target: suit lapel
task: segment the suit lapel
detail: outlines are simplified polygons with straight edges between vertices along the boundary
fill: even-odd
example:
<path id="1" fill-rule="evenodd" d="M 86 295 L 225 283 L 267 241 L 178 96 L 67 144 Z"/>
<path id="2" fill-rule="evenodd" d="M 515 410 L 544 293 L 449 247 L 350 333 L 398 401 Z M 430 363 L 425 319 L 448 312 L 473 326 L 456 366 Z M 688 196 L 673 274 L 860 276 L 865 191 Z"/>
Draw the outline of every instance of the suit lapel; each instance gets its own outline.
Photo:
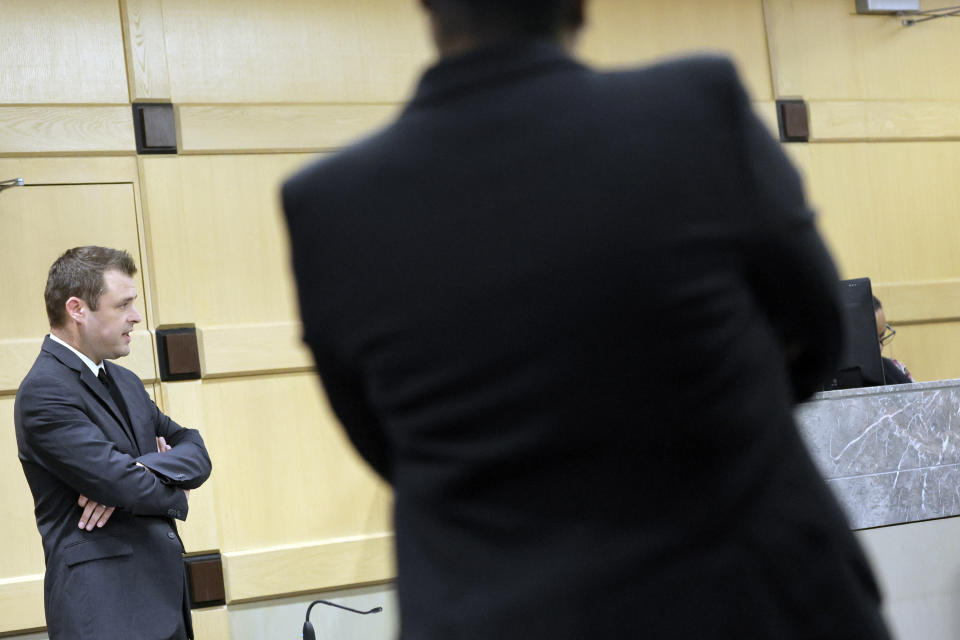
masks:
<path id="1" fill-rule="evenodd" d="M 106 407 L 132 446 L 134 451 L 138 451 L 139 448 L 128 427 L 120 409 L 113 400 L 105 386 L 100 381 L 86 366 L 81 366 L 80 371 L 80 376 L 81 380 L 87 387 Z"/>
<path id="2" fill-rule="evenodd" d="M 71 351 L 47 336 L 44 340 L 41 349 L 56 358 L 66 367 L 76 372 L 79 376 L 81 381 L 95 397 L 99 399 L 119 427 L 124 436 L 130 444 L 132 453 L 147 451 L 153 451 L 154 447 L 143 448 L 141 443 L 137 441 L 131 429 L 135 430 L 134 425 L 128 425 L 120 409 L 114 401 L 107 389 L 86 365 Z M 118 387 L 123 398 L 137 397 L 123 384 L 117 380 L 123 376 L 116 376 L 115 366 L 110 363 L 105 363 L 111 378 Z M 133 419 L 132 408 L 128 405 L 127 410 L 131 413 L 131 422 Z M 119 445 L 121 441 L 114 440 Z M 109 425 L 101 425 L 102 428 Z"/>
<path id="3" fill-rule="evenodd" d="M 141 388 L 133 388 L 127 381 L 125 376 L 117 375 L 117 367 L 108 362 L 104 364 L 108 369 L 111 381 L 115 384 L 126 404 L 131 423 L 130 425 L 136 448 L 140 454 L 156 451 L 156 441 L 153 433 L 146 434 L 136 425 L 134 406 L 132 400 L 142 392 L 142 383 L 138 380 L 136 384 L 141 386 Z"/>

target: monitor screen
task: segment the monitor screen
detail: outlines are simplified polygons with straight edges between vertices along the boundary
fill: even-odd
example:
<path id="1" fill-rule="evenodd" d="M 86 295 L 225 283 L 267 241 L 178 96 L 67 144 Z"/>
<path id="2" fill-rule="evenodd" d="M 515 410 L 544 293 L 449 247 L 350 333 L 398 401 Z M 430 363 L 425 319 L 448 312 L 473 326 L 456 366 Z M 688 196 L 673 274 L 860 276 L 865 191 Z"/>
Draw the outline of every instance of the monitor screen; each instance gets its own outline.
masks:
<path id="1" fill-rule="evenodd" d="M 880 347 L 878 339 L 871 284 L 868 277 L 841 281 L 841 293 L 844 310 L 845 338 L 843 350 L 837 371 L 822 385 L 824 390 L 842 389 L 880 385 L 884 384 L 883 368 Z"/>

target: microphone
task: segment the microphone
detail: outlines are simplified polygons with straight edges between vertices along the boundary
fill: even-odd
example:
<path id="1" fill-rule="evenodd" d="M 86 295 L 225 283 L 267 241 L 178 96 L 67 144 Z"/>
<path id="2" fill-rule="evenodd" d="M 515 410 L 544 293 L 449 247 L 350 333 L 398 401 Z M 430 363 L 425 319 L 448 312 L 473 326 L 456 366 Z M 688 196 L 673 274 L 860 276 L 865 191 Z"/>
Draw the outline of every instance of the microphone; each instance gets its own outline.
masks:
<path id="1" fill-rule="evenodd" d="M 361 611 L 331 602 L 323 600 L 316 600 L 309 605 L 307 610 L 305 623 L 303 627 L 302 636 L 304 640 L 316 640 L 316 635 L 313 627 L 310 621 L 310 613 L 313 607 L 317 604 L 322 604 L 334 607 L 355 613 L 363 615 L 374 613 L 378 613 L 382 611 L 382 607 L 378 606 L 367 611 Z"/>

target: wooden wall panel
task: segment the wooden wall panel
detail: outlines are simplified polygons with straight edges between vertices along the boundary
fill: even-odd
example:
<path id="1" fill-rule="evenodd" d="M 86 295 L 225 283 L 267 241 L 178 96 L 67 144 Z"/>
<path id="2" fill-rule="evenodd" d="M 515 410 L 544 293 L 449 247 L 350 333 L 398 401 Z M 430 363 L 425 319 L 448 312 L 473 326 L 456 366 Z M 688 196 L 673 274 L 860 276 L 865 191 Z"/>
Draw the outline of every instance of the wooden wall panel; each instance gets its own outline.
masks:
<path id="1" fill-rule="evenodd" d="M 0 339 L 0 394 L 15 393 L 21 382 L 33 364 L 40 351 L 44 336 L 50 329 L 45 329 L 37 337 L 25 339 Z M 151 382 L 157 378 L 153 336 L 149 331 L 143 329 L 132 332 L 131 353 L 117 362 L 134 372 L 145 382 Z"/>
<path id="2" fill-rule="evenodd" d="M 953 140 L 960 139 L 960 102 L 954 101 L 926 102 L 916 101 L 825 101 L 809 103 L 811 142 L 834 141 Z"/>
<path id="3" fill-rule="evenodd" d="M 585 59 L 603 66 L 621 66 L 647 62 L 666 56 L 687 55 L 693 52 L 720 54 L 733 57 L 753 98 L 757 100 L 772 100 L 772 91 L 762 4 L 756 0 L 685 0 L 681 2 L 665 2 L 661 0 L 594 0 L 588 6 L 587 25 L 579 49 Z"/>
<path id="4" fill-rule="evenodd" d="M 390 528 L 390 492 L 359 459 L 333 418 L 314 374 L 289 374 L 202 381 L 203 434 L 215 466 L 211 480 L 216 497 L 221 550 L 225 553 L 319 542 L 353 536 L 386 533 Z M 173 397 L 168 397 L 168 409 L 175 415 L 178 407 Z"/>
<path id="5" fill-rule="evenodd" d="M 194 640 L 229 640 L 231 636 L 228 612 L 226 606 L 198 609 L 191 611 L 194 634 Z"/>
<path id="6" fill-rule="evenodd" d="M 427 22 L 414 4 L 392 0 L 289 0 L 277 3 L 264 3 L 259 0 L 162 0 L 162 10 L 172 98 L 175 103 L 371 103 L 398 102 L 410 93 L 419 71 L 432 56 L 427 37 Z"/>
<path id="7" fill-rule="evenodd" d="M 158 325 L 195 324 L 202 335 L 202 363 L 205 374 L 222 375 L 230 373 L 298 369 L 310 366 L 310 358 L 299 340 L 300 331 L 292 278 L 290 273 L 286 233 L 279 202 L 279 185 L 283 179 L 310 159 L 306 154 L 244 156 L 203 156 L 142 159 L 146 227 L 152 267 L 154 316 Z"/>
<path id="8" fill-rule="evenodd" d="M 41 336 L 47 332 L 48 322 L 43 303 L 43 293 L 48 270 L 53 261 L 68 248 L 85 244 L 98 244 L 123 248 L 131 252 L 139 266 L 139 252 L 133 190 L 130 184 L 36 186 L 10 189 L 4 192 L 0 201 L 0 212 L 4 233 L 0 235 L 0 263 L 9 280 L 3 289 L 9 303 L 0 306 L 0 324 L 3 334 L 0 338 Z"/>
<path id="9" fill-rule="evenodd" d="M 136 148 L 131 108 L 124 106 L 16 106 L 12 107 L 0 107 L 0 154 L 101 153 L 134 152 Z"/>
<path id="10" fill-rule="evenodd" d="M 887 15 L 856 15 L 853 1 L 825 0 L 763 0 L 776 97 L 801 96 L 808 100 L 906 100 L 917 101 L 960 100 L 960 83 L 951 80 L 960 75 L 960 40 L 955 19 L 941 19 L 906 28 L 896 17 Z M 942 7 L 945 3 L 929 0 L 920 2 L 922 8 Z"/>
<path id="11" fill-rule="evenodd" d="M 133 184 L 137 182 L 138 177 L 136 160 L 131 157 L 21 157 L 0 158 L 0 175 L 5 179 L 13 177 L 22 177 L 27 185 L 95 184 L 124 182 Z M 7 191 L 3 197 L 12 193 Z"/>
<path id="12" fill-rule="evenodd" d="M 23 576 L 8 579 L 0 577 L 0 633 L 32 630 L 41 628 L 45 626 L 43 584 L 43 573 L 35 575 Z"/>
<path id="13" fill-rule="evenodd" d="M 0 103 L 12 104 L 83 103 L 119 104 L 127 102 L 128 98 L 120 17 L 117 0 L 76 0 L 66 3 L 61 0 L 3 0 L 0 30 Z"/>
<path id="14" fill-rule="evenodd" d="M 167 63 L 161 0 L 120 0 L 126 59 L 127 76 L 130 101 L 170 101 L 170 87 Z"/>
<path id="15" fill-rule="evenodd" d="M 960 233 L 960 218 L 956 214 L 956 203 L 960 201 L 960 184 L 956 179 L 960 166 L 960 142 L 916 142 L 912 143 L 862 143 L 809 145 L 810 165 L 807 169 L 807 187 L 813 202 L 820 213 L 822 229 L 831 242 L 844 277 L 868 276 L 878 283 L 948 279 L 960 276 L 960 259 L 956 239 Z"/>
<path id="16" fill-rule="evenodd" d="M 189 501 L 189 511 L 186 521 L 178 522 L 178 528 L 187 552 L 215 551 L 220 549 L 221 545 L 217 515 L 217 504 L 215 496 L 215 483 L 209 480 L 201 487 L 190 492 Z M 216 462 L 216 455 L 207 439 L 207 427 L 203 403 L 203 395 L 200 381 L 163 382 L 160 386 L 164 412 L 183 427 L 197 429 L 203 438 L 214 463 L 212 473 L 217 475 L 220 471 Z"/>
<path id="17" fill-rule="evenodd" d="M 4 489 L 4 499 L 0 501 L 0 535 L 6 549 L 0 579 L 18 577 L 33 574 L 44 574 L 44 556 L 33 512 L 33 500 L 16 453 L 17 449 L 13 417 L 14 395 L 0 396 L 0 447 L 5 463 L 0 466 L 0 484 Z"/>
<path id="18" fill-rule="evenodd" d="M 224 568 L 228 601 L 233 602 L 262 599 L 281 594 L 288 594 L 382 582 L 396 576 L 393 534 L 373 534 L 329 541 L 322 543 L 262 549 L 224 554 Z"/>
<path id="19" fill-rule="evenodd" d="M 932 322 L 944 319 L 960 319 L 960 278 L 920 282 L 899 282 L 874 285 L 876 295 L 882 299 L 887 317 L 893 322 L 906 322 L 915 323 Z"/>
<path id="20" fill-rule="evenodd" d="M 306 155 L 264 155 L 260 156 L 203 156 L 172 158 L 143 158 L 146 229 L 154 256 L 154 302 L 158 325 L 194 322 L 198 325 L 260 323 L 295 320 L 297 316 L 293 285 L 289 274 L 287 240 L 279 202 L 279 185 L 283 178 L 310 159 Z"/>
<path id="21" fill-rule="evenodd" d="M 804 175 L 810 200 L 819 214 L 820 227 L 844 278 L 871 277 L 876 294 L 883 300 L 890 321 L 899 331 L 893 350 L 918 380 L 960 378 L 960 362 L 949 345 L 959 342 L 960 325 L 950 320 L 960 317 L 960 257 L 955 240 L 960 236 L 960 218 L 956 214 L 956 204 L 960 199 L 960 187 L 954 179 L 960 169 L 960 142 L 860 142 L 784 145 Z M 937 341 L 944 342 L 939 349 L 934 346 Z"/>
<path id="22" fill-rule="evenodd" d="M 337 149 L 384 125 L 398 113 L 400 105 L 289 105 L 183 106 L 177 108 L 181 139 L 180 152 L 185 154 L 231 152 L 316 151 Z"/>
<path id="23" fill-rule="evenodd" d="M 305 370 L 314 366 L 311 354 L 302 342 L 302 328 L 300 322 L 291 321 L 274 323 L 205 326 L 200 329 L 200 353 L 204 377 L 217 377 L 241 372 L 250 373 Z"/>
<path id="24" fill-rule="evenodd" d="M 53 261 L 67 249 L 84 244 L 98 244 L 126 249 L 140 263 L 139 236 L 134 186 L 127 183 L 36 186 L 9 189 L 0 196 L 0 223 L 5 231 L 0 236 L 0 273 L 4 273 L 4 294 L 8 303 L 0 307 L 0 353 L 10 357 L 0 360 L 0 390 L 14 390 L 39 352 L 41 338 L 50 330 L 42 298 L 49 268 Z M 155 378 L 152 338 L 142 324 L 134 336 L 133 355 L 123 363 L 147 380 Z M 145 290 L 141 269 L 136 283 L 141 294 Z M 140 310 L 146 311 L 141 295 Z"/>
<path id="25" fill-rule="evenodd" d="M 946 380 L 960 378 L 960 320 L 945 321 L 916 324 L 896 324 L 897 334 L 892 342 L 883 351 L 884 356 L 900 360 L 909 370 L 916 381 Z"/>

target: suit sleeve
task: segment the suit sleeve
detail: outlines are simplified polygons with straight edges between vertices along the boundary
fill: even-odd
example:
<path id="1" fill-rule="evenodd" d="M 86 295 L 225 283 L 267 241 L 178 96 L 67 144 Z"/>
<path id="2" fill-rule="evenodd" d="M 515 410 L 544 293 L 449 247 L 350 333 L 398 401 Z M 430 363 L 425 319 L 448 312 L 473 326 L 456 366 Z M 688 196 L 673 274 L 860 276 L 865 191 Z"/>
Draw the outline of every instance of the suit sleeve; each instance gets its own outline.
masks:
<path id="1" fill-rule="evenodd" d="M 20 389 L 20 402 L 23 419 L 23 433 L 31 452 L 48 471 L 79 493 L 97 502 L 129 511 L 137 515 L 169 516 L 172 512 L 185 519 L 188 510 L 187 499 L 181 489 L 163 483 L 159 477 L 137 464 L 134 458 L 120 451 L 84 413 L 80 402 L 70 398 L 58 380 L 39 378 Z"/>
<path id="2" fill-rule="evenodd" d="M 173 449 L 164 453 L 153 452 L 140 456 L 136 460 L 158 475 L 162 482 L 186 489 L 194 489 L 202 485 L 211 473 L 212 465 L 201 435 L 197 430 L 184 428 L 164 414 L 159 409 L 143 390 L 140 402 L 145 402 L 150 407 L 155 436 L 164 438 Z"/>
<path id="3" fill-rule="evenodd" d="M 330 343 L 330 337 L 319 329 L 320 321 L 309 312 L 313 309 L 312 303 L 323 289 L 322 279 L 331 275 L 313 262 L 319 252 L 316 247 L 305 245 L 313 237 L 298 227 L 298 216 L 305 214 L 305 208 L 294 194 L 296 178 L 283 186 L 282 199 L 291 241 L 291 250 L 306 341 L 313 354 L 316 366 L 331 406 L 357 451 L 379 475 L 389 482 L 392 481 L 392 468 L 389 442 L 382 424 L 367 401 L 362 375 L 341 356 Z"/>
<path id="4" fill-rule="evenodd" d="M 748 231 L 747 248 L 747 277 L 756 298 L 779 336 L 791 378 L 795 398 L 799 400 L 810 396 L 835 368 L 839 359 L 843 336 L 843 321 L 838 275 L 833 262 L 816 228 L 814 213 L 807 207 L 799 176 L 779 146 L 753 112 L 742 88 L 737 81 L 735 97 L 740 166 L 747 196 Z"/>

